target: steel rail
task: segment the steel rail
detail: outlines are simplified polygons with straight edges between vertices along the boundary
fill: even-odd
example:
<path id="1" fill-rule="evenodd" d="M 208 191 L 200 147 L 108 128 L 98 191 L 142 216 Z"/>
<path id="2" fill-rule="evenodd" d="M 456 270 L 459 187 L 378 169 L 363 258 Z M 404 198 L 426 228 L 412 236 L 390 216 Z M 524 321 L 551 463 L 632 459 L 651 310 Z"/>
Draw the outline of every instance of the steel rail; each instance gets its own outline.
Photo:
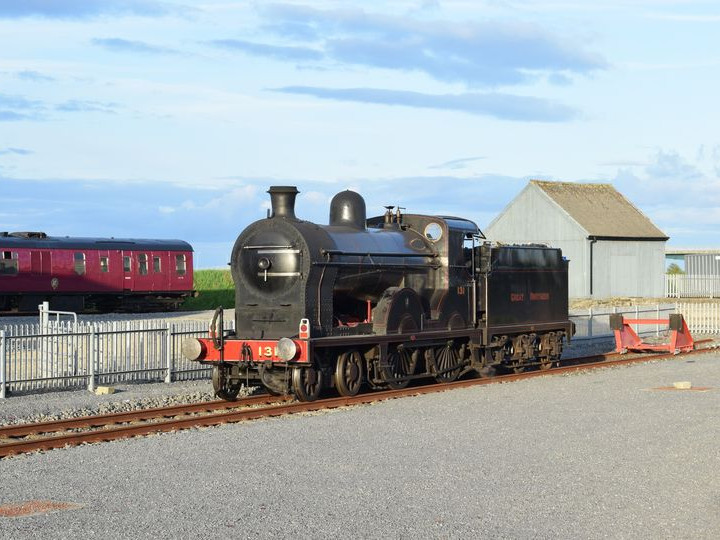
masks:
<path id="1" fill-rule="evenodd" d="M 223 400 L 177 405 L 171 406 L 80 417 L 50 421 L 22 424 L 0 426 L 0 439 L 11 438 L 85 428 L 97 428 L 110 425 L 130 422 L 172 417 L 187 414 L 194 414 L 257 405 L 267 405 L 292 399 L 284 396 L 274 396 L 267 394 L 262 394 L 230 402 Z"/>
<path id="2" fill-rule="evenodd" d="M 668 353 L 651 355 L 642 355 L 611 360 L 605 358 L 621 356 L 617 353 L 610 353 L 566 360 L 574 364 L 546 370 L 539 370 L 484 378 L 472 379 L 400 389 L 364 393 L 353 397 L 337 397 L 308 402 L 297 402 L 253 408 L 248 408 L 198 416 L 189 416 L 150 423 L 113 426 L 107 429 L 67 434 L 39 439 L 15 441 L 0 445 L 0 457 L 16 454 L 94 442 L 102 442 L 149 434 L 229 423 L 358 405 L 410 396 L 414 396 L 447 391 L 454 389 L 510 382 L 520 380 L 648 362 L 710 352 L 713 348 L 705 348 L 677 354 Z M 134 411 L 148 419 L 166 418 L 170 412 L 157 413 L 169 408 Z M 232 409 L 245 404 L 244 402 L 217 402 L 220 409 Z M 264 395 L 256 397 L 261 404 L 263 399 L 276 402 L 283 399 Z M 201 410 L 207 410 L 210 403 L 194 404 Z M 115 413 L 108 416 L 125 415 L 131 413 Z M 98 422 L 101 417 L 97 416 L 90 422 Z M 583 362 L 599 359 L 605 360 L 588 363 Z M 103 425 L 116 423 L 112 421 Z"/>

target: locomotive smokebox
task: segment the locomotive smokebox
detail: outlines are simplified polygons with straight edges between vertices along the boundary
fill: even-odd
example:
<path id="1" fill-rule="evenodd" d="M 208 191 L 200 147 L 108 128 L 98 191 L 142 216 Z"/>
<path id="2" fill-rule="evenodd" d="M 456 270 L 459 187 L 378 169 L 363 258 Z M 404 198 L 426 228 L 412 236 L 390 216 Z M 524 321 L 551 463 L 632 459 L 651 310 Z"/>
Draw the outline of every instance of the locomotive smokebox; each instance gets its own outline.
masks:
<path id="1" fill-rule="evenodd" d="M 337 194 L 331 201 L 329 221 L 330 226 L 344 226 L 362 230 L 366 228 L 366 206 L 363 197 L 357 193 L 349 190 L 347 190 Z"/>
<path id="2" fill-rule="evenodd" d="M 271 197 L 272 217 L 283 217 L 291 219 L 296 219 L 294 210 L 296 197 L 299 192 L 295 186 L 272 186 L 268 191 Z"/>

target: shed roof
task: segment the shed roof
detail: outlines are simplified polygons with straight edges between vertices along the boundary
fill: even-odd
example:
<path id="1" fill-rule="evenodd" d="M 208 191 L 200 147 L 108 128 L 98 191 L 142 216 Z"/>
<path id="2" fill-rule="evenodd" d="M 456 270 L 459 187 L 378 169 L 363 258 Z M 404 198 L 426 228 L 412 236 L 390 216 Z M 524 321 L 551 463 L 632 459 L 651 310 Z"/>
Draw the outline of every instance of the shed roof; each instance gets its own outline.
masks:
<path id="1" fill-rule="evenodd" d="M 587 231 L 588 236 L 619 238 L 669 239 L 654 223 L 638 209 L 610 184 L 558 182 L 531 180 L 531 182 L 545 193 Z"/>

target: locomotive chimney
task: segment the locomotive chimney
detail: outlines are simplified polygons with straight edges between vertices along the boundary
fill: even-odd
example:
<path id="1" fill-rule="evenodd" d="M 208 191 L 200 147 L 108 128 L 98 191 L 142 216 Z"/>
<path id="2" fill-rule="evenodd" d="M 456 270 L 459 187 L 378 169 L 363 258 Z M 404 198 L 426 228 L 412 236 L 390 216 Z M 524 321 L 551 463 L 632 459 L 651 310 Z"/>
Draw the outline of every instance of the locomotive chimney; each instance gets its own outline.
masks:
<path id="1" fill-rule="evenodd" d="M 299 192 L 295 186 L 271 186 L 268 192 L 271 198 L 272 213 L 272 217 L 283 217 L 291 219 L 296 219 L 294 211 L 295 201 L 296 197 Z"/>

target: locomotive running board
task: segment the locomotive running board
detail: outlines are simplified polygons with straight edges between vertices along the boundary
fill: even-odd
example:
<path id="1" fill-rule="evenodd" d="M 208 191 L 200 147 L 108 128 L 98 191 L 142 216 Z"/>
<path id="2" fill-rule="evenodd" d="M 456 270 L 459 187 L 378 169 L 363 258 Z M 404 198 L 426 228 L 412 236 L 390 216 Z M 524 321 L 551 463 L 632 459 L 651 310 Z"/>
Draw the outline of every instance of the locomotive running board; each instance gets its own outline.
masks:
<path id="1" fill-rule="evenodd" d="M 682 314 L 671 314 L 668 319 L 625 319 L 622 314 L 610 314 L 610 326 L 614 333 L 616 345 L 616 352 L 623 353 L 628 351 L 639 352 L 666 351 L 672 354 L 694 350 L 694 341 Z M 669 325 L 669 331 L 670 339 L 668 343 L 645 343 L 632 328 L 631 324 L 640 325 L 638 324 Z"/>

